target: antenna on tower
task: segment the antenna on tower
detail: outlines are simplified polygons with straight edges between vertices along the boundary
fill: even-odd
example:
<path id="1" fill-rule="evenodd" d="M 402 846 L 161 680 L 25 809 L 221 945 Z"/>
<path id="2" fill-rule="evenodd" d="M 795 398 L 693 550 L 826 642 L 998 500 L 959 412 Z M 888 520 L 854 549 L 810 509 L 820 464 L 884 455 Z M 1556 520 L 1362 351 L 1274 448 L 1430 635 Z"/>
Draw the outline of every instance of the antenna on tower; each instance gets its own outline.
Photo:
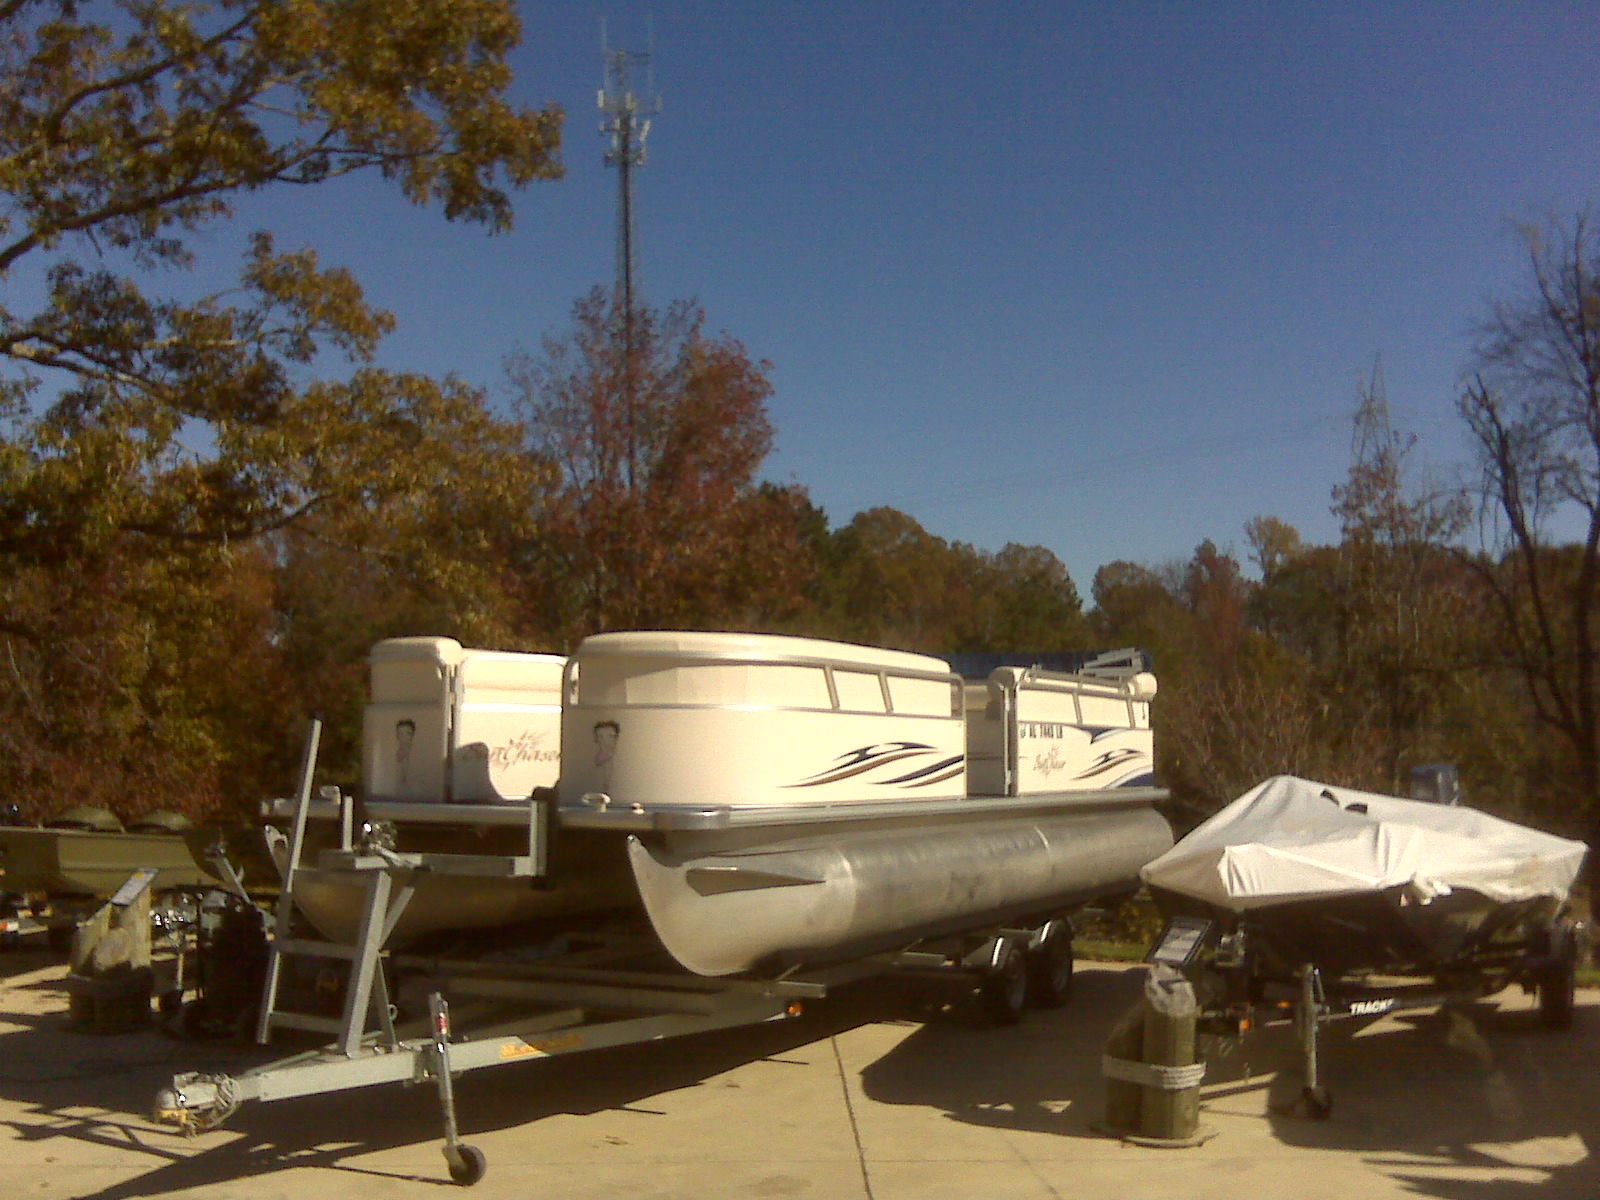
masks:
<path id="1" fill-rule="evenodd" d="M 652 63 L 653 29 L 649 38 L 650 50 L 642 51 L 609 48 L 605 24 L 602 17 L 601 32 L 604 77 L 597 104 L 604 115 L 599 132 L 610 140 L 604 153 L 604 164 L 619 168 L 616 263 L 616 294 L 626 320 L 631 323 L 635 297 L 636 255 L 633 171 L 646 162 L 645 143 L 653 116 L 660 112 L 660 98 L 655 95 Z"/>

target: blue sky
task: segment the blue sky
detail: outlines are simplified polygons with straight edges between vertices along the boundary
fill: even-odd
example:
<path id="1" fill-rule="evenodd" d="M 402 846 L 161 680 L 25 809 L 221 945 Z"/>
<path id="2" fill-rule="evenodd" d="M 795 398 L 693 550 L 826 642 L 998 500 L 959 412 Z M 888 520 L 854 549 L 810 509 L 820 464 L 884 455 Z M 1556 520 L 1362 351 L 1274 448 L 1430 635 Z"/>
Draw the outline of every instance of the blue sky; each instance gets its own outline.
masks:
<path id="1" fill-rule="evenodd" d="M 386 365 L 448 373 L 503 392 L 503 355 L 564 327 L 573 298 L 613 276 L 614 175 L 601 165 L 599 18 L 607 15 L 613 44 L 642 45 L 653 13 L 656 83 L 663 100 L 639 183 L 641 284 L 648 301 L 698 297 L 711 320 L 771 364 L 778 445 L 768 476 L 805 485 L 837 524 L 867 506 L 894 504 L 941 536 L 996 549 L 1008 541 L 1045 544 L 1063 558 L 1085 597 L 1102 562 L 1183 558 L 1205 537 L 1244 554 L 1243 522 L 1271 513 L 1318 541 L 1335 536 L 1328 495 L 1346 471 L 1356 385 L 1381 353 L 1397 425 L 1419 434 L 1419 466 L 1448 474 L 1468 457 L 1452 407 L 1476 322 L 1491 297 L 1516 292 L 1523 277 L 1511 219 L 1569 212 L 1598 194 L 1600 8 L 1576 4 L 1184 4 L 1123 1 L 1100 4 L 553 3 L 527 7 L 514 96 L 566 108 L 566 178 L 519 194 L 516 231 L 496 239 L 407 206 L 374 181 L 250 201 L 237 228 L 207 235 L 228 262 L 244 229 L 264 224 L 349 266 L 401 324 L 382 353 Z"/>

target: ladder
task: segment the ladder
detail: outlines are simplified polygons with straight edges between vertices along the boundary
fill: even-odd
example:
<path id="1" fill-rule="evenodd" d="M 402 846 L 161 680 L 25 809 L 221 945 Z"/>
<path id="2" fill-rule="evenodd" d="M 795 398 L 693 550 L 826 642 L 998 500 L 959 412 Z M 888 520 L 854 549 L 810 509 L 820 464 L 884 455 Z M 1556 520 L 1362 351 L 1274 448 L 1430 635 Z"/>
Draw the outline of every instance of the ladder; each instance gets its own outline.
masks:
<path id="1" fill-rule="evenodd" d="M 550 799 L 530 794 L 525 811 L 527 854 L 399 853 L 366 834 L 358 843 L 353 839 L 351 797 L 341 796 L 341 846 L 319 852 L 314 868 L 303 864 L 306 824 L 312 801 L 312 785 L 322 722 L 313 718 L 294 807 L 291 832 L 282 848 L 282 882 L 256 1030 L 257 1043 L 267 1045 L 274 1027 L 332 1034 L 337 1052 L 353 1059 L 372 1041 L 392 1050 L 398 1043 L 383 965 L 384 949 L 425 875 L 532 880 L 547 874 Z M 293 937 L 298 885 L 314 881 L 359 890 L 364 898 L 353 942 L 345 943 Z M 341 1015 L 338 1019 L 288 1010 L 279 1005 L 285 960 L 297 958 L 349 961 L 350 971 Z M 269 826 L 269 837 L 284 841 L 283 835 Z"/>
<path id="2" fill-rule="evenodd" d="M 343 797 L 341 847 L 336 851 L 323 851 L 315 868 L 302 866 L 306 827 L 321 729 L 321 719 L 313 719 L 309 732 L 285 861 L 281 864 L 282 888 L 277 907 L 256 1031 L 256 1042 L 266 1046 L 275 1027 L 333 1034 L 338 1051 L 353 1058 L 368 1038 L 371 1022 L 382 1044 L 392 1047 L 398 1044 L 381 960 L 383 948 L 412 897 L 419 866 L 379 847 L 360 852 L 353 848 L 349 797 Z M 322 881 L 364 890 L 362 913 L 353 944 L 292 937 L 297 883 Z M 296 957 L 346 961 L 351 964 L 341 1016 L 337 1019 L 288 1010 L 279 1006 L 284 961 Z"/>

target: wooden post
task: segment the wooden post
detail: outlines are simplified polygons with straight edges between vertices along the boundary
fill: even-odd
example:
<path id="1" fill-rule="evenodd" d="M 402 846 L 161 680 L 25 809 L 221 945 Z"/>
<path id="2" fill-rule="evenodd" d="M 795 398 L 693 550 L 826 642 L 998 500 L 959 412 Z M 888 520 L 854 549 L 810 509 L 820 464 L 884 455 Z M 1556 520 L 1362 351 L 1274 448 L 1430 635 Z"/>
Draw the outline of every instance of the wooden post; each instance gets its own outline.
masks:
<path id="1" fill-rule="evenodd" d="M 1142 1088 L 1138 1084 L 1107 1077 L 1106 1084 L 1105 1129 L 1115 1133 L 1131 1133 L 1140 1130 Z M 1139 1061 L 1143 1040 L 1144 1010 L 1140 1003 L 1131 1008 L 1118 1022 L 1107 1039 L 1105 1052 L 1110 1058 Z"/>
<path id="2" fill-rule="evenodd" d="M 1197 1002 L 1192 985 L 1174 967 L 1155 965 L 1146 979 L 1143 1004 L 1142 1062 L 1162 1066 L 1189 1066 L 1195 1062 Z M 1177 1090 L 1144 1088 L 1140 1110 L 1139 1132 L 1147 1137 L 1177 1141 L 1196 1136 L 1199 1119 L 1199 1085 Z"/>
<path id="3" fill-rule="evenodd" d="M 120 1033 L 141 1027 L 149 1021 L 153 983 L 150 886 L 158 871 L 147 868 L 136 871 L 123 888 L 75 931 L 67 980 L 71 1020 L 76 1027 L 91 1032 Z"/>

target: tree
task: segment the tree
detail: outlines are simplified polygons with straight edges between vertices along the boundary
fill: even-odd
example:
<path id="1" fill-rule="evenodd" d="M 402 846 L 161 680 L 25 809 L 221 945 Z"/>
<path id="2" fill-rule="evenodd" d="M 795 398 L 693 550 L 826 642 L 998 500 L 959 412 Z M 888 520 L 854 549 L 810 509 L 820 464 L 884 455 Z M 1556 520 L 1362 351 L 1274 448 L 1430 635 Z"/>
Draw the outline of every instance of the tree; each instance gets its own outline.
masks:
<path id="1" fill-rule="evenodd" d="M 1415 493 L 1405 477 L 1416 437 L 1396 430 L 1391 423 L 1380 362 L 1360 391 L 1354 422 L 1351 466 L 1345 483 L 1333 490 L 1333 512 L 1341 521 L 1342 538 L 1337 558 L 1336 609 L 1340 617 L 1338 686 L 1365 707 L 1372 705 L 1381 718 L 1375 724 L 1387 778 L 1371 782 L 1383 791 L 1403 788 L 1403 769 L 1415 763 L 1420 740 L 1449 689 L 1468 665 L 1459 654 L 1463 604 L 1471 604 L 1459 558 L 1451 547 L 1468 520 L 1464 504 L 1454 491 Z"/>
<path id="2" fill-rule="evenodd" d="M 518 20 L 504 0 L 130 0 L 91 6 L 67 0 L 14 0 L 0 8 L 8 82 L 0 103 L 0 280 L 26 269 L 45 286 L 45 302 L 33 313 L 0 307 L 0 415 L 8 422 L 0 452 L 0 554 L 58 562 L 124 533 L 175 541 L 233 540 L 290 524 L 308 513 L 402 492 L 414 480 L 405 467 L 428 428 L 470 413 L 479 401 L 466 387 L 361 367 L 348 380 L 306 380 L 305 373 L 325 348 L 364 364 L 393 319 L 368 307 L 348 273 L 322 267 L 311 250 L 280 253 L 266 232 L 254 237 L 235 296 L 183 301 L 149 294 L 154 269 L 192 265 L 191 234 L 231 215 L 237 196 L 275 186 L 308 186 L 359 171 L 379 171 L 415 202 L 438 201 L 448 216 L 506 227 L 512 214 L 504 188 L 558 173 L 559 111 L 513 111 L 503 99 Z"/>
<path id="3" fill-rule="evenodd" d="M 1522 296 L 1496 303 L 1481 329 L 1474 356 L 1474 370 L 1458 405 L 1476 446 L 1481 472 L 1480 510 L 1486 543 L 1481 577 L 1492 595 L 1512 662 L 1524 681 L 1537 718 L 1561 738 L 1571 754 L 1583 829 L 1591 845 L 1600 845 L 1600 669 L 1596 659 L 1600 612 L 1600 238 L 1591 212 L 1584 211 L 1568 222 L 1553 220 L 1520 227 L 1531 285 Z M 1558 544 L 1558 523 L 1576 516 L 1576 541 Z"/>
<path id="4" fill-rule="evenodd" d="M 504 99 L 519 22 L 507 0 L 12 0 L 0 3 L 0 50 L 8 84 L 0 93 L 0 354 L 0 710 L 0 775 L 21 799 L 45 803 L 76 781 L 125 812 L 153 789 L 200 809 L 217 802 L 225 778 L 256 800 L 294 690 L 281 649 L 278 560 L 261 535 L 315 532 L 377 546 L 364 521 L 413 526 L 447 488 L 466 507 L 504 491 L 528 506 L 527 463 L 511 428 L 491 418 L 481 394 L 459 383 L 375 369 L 371 358 L 393 319 L 367 305 L 355 280 L 308 249 L 279 250 L 268 231 L 252 236 L 236 289 L 196 299 L 178 275 L 196 262 L 196 235 L 230 218 L 240 197 L 266 189 L 297 190 L 361 171 L 385 176 L 413 203 L 439 203 L 447 217 L 504 229 L 512 217 L 507 189 L 558 174 L 559 110 L 516 111 Z M 418 555 L 413 569 L 451 570 L 443 555 Z"/>
<path id="5" fill-rule="evenodd" d="M 1007 543 L 993 555 L 974 550 L 969 571 L 978 586 L 974 629 L 961 649 L 1007 651 L 1047 651 L 1087 649 L 1089 635 L 1077 591 L 1063 562 L 1046 547 Z"/>
<path id="6" fill-rule="evenodd" d="M 506 363 L 533 451 L 551 464 L 560 479 L 522 566 L 539 622 L 568 641 L 603 629 L 737 623 L 752 610 L 780 609 L 800 594 L 803 558 L 799 551 L 806 506 L 800 490 L 757 485 L 755 474 L 772 447 L 773 431 L 766 410 L 769 364 L 752 360 L 741 344 L 728 335 L 709 336 L 703 309 L 681 301 L 663 311 L 635 304 L 629 312 L 598 286 L 575 304 L 570 334 L 545 339 L 540 357 L 518 351 Z"/>

